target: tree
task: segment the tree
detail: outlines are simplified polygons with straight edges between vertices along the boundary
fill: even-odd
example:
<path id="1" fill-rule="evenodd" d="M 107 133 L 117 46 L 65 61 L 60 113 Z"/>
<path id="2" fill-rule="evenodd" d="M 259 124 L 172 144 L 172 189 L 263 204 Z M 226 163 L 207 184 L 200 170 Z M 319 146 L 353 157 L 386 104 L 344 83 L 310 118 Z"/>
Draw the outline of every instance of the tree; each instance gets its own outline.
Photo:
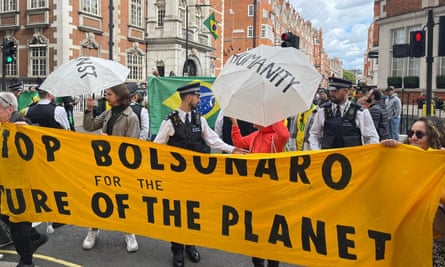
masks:
<path id="1" fill-rule="evenodd" d="M 355 73 L 351 71 L 345 70 L 343 72 L 343 78 L 350 81 L 354 84 L 356 83 L 356 80 Z"/>

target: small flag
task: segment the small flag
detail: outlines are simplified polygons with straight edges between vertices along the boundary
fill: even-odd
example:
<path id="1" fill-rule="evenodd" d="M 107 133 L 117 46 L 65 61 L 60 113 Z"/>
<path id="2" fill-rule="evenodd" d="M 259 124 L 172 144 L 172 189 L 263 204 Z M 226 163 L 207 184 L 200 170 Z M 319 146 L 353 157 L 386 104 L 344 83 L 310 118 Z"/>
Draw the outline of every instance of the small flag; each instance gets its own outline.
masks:
<path id="1" fill-rule="evenodd" d="M 213 13 L 204 21 L 204 25 L 208 28 L 210 32 L 213 36 L 215 40 L 218 38 L 217 25 L 216 26 L 215 14 Z"/>

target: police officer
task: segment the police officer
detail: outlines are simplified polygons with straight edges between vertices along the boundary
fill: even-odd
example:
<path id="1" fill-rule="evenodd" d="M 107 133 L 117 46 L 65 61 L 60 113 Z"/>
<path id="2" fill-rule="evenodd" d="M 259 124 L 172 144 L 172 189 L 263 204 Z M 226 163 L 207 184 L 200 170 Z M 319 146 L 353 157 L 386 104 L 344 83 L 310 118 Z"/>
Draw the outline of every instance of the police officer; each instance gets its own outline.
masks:
<path id="1" fill-rule="evenodd" d="M 24 112 L 25 117 L 29 119 L 34 125 L 38 125 L 44 127 L 63 129 L 69 130 L 70 126 L 67 114 L 64 108 L 55 104 L 55 97 L 49 92 L 38 88 L 37 90 L 39 94 L 40 99 L 38 103 L 32 105 L 26 108 Z"/>
<path id="2" fill-rule="evenodd" d="M 210 153 L 210 148 L 224 151 L 228 153 L 246 153 L 243 149 L 234 147 L 223 142 L 219 137 L 209 126 L 205 118 L 200 115 L 196 108 L 200 100 L 200 82 L 185 85 L 177 89 L 181 98 L 181 104 L 179 109 L 170 113 L 166 119 L 162 122 L 159 130 L 154 142 L 157 143 L 166 144 L 191 150 L 199 152 Z M 200 262 L 200 254 L 195 246 L 191 245 L 187 245 L 171 242 L 171 248 L 173 255 L 173 267 L 184 267 L 184 250 L 192 262 Z"/>
<path id="3" fill-rule="evenodd" d="M 326 103 L 319 107 L 318 112 L 314 114 L 314 119 L 313 124 L 310 130 L 309 138 L 310 148 L 312 150 L 347 147 L 368 144 L 379 143 L 379 137 L 370 114 L 368 110 L 362 110 L 360 105 L 350 101 L 348 98 L 349 91 L 352 86 L 351 82 L 340 78 L 330 77 L 329 82 L 330 102 Z"/>

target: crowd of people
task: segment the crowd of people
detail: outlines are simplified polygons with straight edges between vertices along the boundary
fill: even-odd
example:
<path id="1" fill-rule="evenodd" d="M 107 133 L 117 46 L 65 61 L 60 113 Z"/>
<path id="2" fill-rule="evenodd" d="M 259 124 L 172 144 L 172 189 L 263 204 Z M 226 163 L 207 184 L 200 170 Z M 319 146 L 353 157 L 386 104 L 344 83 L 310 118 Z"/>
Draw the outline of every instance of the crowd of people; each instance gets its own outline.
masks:
<path id="1" fill-rule="evenodd" d="M 181 101 L 180 106 L 169 114 L 162 122 L 153 142 L 182 148 L 198 152 L 209 153 L 213 150 L 229 153 L 243 154 L 250 153 L 277 153 L 285 151 L 296 151 L 338 148 L 380 143 L 389 147 L 396 147 L 399 143 L 399 130 L 401 111 L 401 102 L 392 86 L 382 91 L 373 88 L 355 101 L 350 98 L 352 82 L 332 76 L 328 88 L 318 90 L 310 109 L 267 126 L 263 126 L 229 117 L 220 112 L 213 130 L 207 121 L 196 109 L 200 101 L 200 83 L 196 82 L 177 88 Z M 150 141 L 148 109 L 139 104 L 140 97 L 135 86 L 130 84 L 120 84 L 107 89 L 102 103 L 89 97 L 86 101 L 86 109 L 83 116 L 83 128 L 87 131 L 98 131 L 103 135 L 125 136 Z M 36 87 L 29 88 L 25 91 L 12 85 L 11 92 L 0 92 L 0 122 L 24 123 L 46 127 L 70 130 L 75 130 L 74 122 L 69 118 L 77 99 L 71 97 L 62 99 L 57 106 L 56 99 L 51 93 Z M 2 215 L 2 220 L 8 224 L 11 230 L 12 240 L 20 257 L 19 266 L 34 266 L 33 253 L 48 240 L 47 236 L 36 231 L 29 222 L 14 223 L 9 221 L 7 216 Z M 414 121 L 403 142 L 426 150 L 443 148 L 445 144 L 445 132 L 441 119 L 423 117 Z M 191 239 L 187 244 L 171 242 L 172 260 L 172 267 L 185 267 L 185 255 L 193 262 L 199 262 L 202 256 Z M 434 266 L 445 266 L 445 236 L 441 234 L 434 237 Z M 99 233 L 99 228 L 90 228 L 82 244 L 85 250 L 93 249 Z M 139 249 L 135 234 L 131 233 L 123 233 L 128 252 L 135 252 Z M 254 267 L 278 267 L 280 262 L 272 259 L 267 260 L 253 257 L 252 262 Z M 445 201 L 438 206 L 445 205 Z"/>

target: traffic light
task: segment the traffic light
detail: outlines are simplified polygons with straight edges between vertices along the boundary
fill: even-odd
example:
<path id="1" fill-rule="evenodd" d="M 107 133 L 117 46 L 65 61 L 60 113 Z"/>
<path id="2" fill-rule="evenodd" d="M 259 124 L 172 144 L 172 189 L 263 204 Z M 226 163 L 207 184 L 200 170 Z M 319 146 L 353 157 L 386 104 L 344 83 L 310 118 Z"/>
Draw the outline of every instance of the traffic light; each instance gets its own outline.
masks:
<path id="1" fill-rule="evenodd" d="M 282 42 L 281 47 L 293 47 L 299 49 L 299 36 L 295 35 L 292 32 L 282 33 L 281 38 Z"/>
<path id="2" fill-rule="evenodd" d="M 421 30 L 423 31 L 416 31 L 410 32 L 410 56 L 413 57 L 424 57 L 425 55 L 425 31 Z"/>
<path id="3" fill-rule="evenodd" d="M 14 62 L 15 62 L 16 58 L 17 49 L 16 44 L 13 40 L 5 40 L 4 45 L 4 60 L 6 64 L 10 64 Z"/>

